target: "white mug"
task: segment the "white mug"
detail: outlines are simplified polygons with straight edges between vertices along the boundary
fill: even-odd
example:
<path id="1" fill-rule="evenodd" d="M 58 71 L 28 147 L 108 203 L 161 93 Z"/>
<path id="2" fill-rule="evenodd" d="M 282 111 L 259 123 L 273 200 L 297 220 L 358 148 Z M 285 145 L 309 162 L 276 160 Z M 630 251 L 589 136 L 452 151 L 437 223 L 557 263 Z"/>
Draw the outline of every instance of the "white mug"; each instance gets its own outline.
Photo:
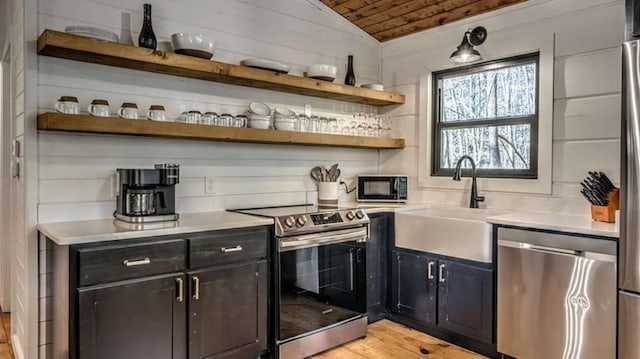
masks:
<path id="1" fill-rule="evenodd" d="M 163 106 L 159 105 L 152 105 L 147 113 L 147 118 L 151 120 L 158 121 L 166 121 L 166 119 L 165 110 Z"/>
<path id="2" fill-rule="evenodd" d="M 90 105 L 88 107 L 87 112 L 90 114 L 94 116 L 103 117 L 107 117 L 110 115 L 108 102 L 106 100 L 94 99 Z"/>
<path id="3" fill-rule="evenodd" d="M 138 109 L 136 104 L 134 103 L 123 103 L 119 109 L 118 112 L 118 116 L 122 118 L 129 119 L 138 119 Z"/>
<path id="4" fill-rule="evenodd" d="M 54 107 L 58 112 L 68 114 L 79 114 L 79 106 L 77 97 L 67 96 L 62 96 L 56 103 Z"/>

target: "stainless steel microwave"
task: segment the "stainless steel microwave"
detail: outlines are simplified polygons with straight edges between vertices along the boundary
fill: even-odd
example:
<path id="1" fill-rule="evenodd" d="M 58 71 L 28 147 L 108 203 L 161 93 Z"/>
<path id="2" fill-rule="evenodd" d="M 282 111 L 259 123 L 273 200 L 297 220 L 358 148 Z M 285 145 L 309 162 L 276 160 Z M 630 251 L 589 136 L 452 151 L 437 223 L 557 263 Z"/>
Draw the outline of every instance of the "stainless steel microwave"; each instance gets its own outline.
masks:
<path id="1" fill-rule="evenodd" d="M 403 175 L 359 175 L 357 178 L 357 193 L 356 197 L 358 202 L 406 202 L 408 194 L 408 177 Z"/>

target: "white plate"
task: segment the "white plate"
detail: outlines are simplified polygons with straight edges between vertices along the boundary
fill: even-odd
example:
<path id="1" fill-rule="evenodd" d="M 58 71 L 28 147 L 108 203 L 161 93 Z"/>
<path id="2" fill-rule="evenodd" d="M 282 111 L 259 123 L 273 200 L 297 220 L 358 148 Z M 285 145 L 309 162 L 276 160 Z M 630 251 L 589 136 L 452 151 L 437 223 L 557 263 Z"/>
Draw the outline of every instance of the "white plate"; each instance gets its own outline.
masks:
<path id="1" fill-rule="evenodd" d="M 65 32 L 76 35 L 85 36 L 107 41 L 115 42 L 119 42 L 119 36 L 111 31 L 90 26 L 80 25 L 73 25 L 65 27 Z"/>
<path id="2" fill-rule="evenodd" d="M 361 85 L 362 88 L 371 89 L 380 91 L 384 91 L 384 87 L 383 84 L 365 84 Z"/>
<path id="3" fill-rule="evenodd" d="M 291 70 L 291 65 L 272 60 L 259 58 L 250 58 L 252 59 L 247 59 L 240 61 L 240 64 L 244 66 L 262 69 L 274 71 L 281 73 L 287 73 Z"/>

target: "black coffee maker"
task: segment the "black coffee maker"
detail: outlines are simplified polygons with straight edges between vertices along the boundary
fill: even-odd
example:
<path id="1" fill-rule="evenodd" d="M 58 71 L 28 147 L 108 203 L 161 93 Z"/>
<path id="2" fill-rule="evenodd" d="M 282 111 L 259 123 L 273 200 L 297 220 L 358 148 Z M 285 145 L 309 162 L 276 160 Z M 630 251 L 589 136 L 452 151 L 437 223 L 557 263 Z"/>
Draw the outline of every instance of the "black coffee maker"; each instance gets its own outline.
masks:
<path id="1" fill-rule="evenodd" d="M 154 169 L 117 169 L 118 183 L 117 208 L 114 216 L 119 220 L 132 223 L 140 223 L 166 221 L 173 221 L 178 219 L 178 214 L 175 213 L 175 186 L 179 181 L 179 164 L 156 164 Z"/>

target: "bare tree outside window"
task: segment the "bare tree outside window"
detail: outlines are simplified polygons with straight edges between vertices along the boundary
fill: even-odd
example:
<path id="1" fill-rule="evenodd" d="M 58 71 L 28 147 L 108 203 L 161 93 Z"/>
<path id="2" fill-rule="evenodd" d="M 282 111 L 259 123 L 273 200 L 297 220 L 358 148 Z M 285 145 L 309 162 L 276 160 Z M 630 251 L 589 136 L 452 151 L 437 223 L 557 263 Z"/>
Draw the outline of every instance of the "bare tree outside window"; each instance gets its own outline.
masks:
<path id="1" fill-rule="evenodd" d="M 436 87 L 434 102 L 434 153 L 432 173 L 436 175 L 451 175 L 459 158 L 465 154 L 475 159 L 479 176 L 492 177 L 537 178 L 537 155 L 538 53 L 434 73 L 434 83 Z"/>

